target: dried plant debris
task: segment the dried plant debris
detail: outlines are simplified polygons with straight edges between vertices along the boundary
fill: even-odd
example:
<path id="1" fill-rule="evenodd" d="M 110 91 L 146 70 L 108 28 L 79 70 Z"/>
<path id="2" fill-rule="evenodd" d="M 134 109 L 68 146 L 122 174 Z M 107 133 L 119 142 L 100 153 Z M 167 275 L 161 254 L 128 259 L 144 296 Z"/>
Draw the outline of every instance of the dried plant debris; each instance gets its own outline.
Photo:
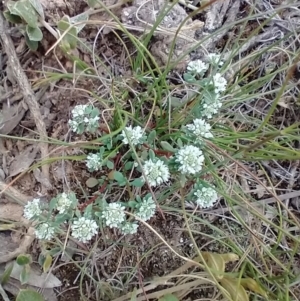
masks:
<path id="1" fill-rule="evenodd" d="M 9 170 L 9 177 L 12 177 L 19 174 L 20 173 L 26 171 L 31 165 L 34 161 L 38 150 L 38 147 L 35 145 L 30 145 L 21 153 L 17 156 L 16 156 L 14 161 L 12 163 Z"/>
<path id="2" fill-rule="evenodd" d="M 123 23 L 131 26 L 134 30 L 134 27 L 148 31 L 158 22 L 163 14 L 164 16 L 155 30 L 154 35 L 156 38 L 156 42 L 151 47 L 151 53 L 160 65 L 165 65 L 169 60 L 169 56 L 171 62 L 176 62 L 181 56 L 180 64 L 176 67 L 181 69 L 184 68 L 189 60 L 188 54 L 196 44 L 196 40 L 194 38 L 196 30 L 203 26 L 203 22 L 197 20 L 193 21 L 188 16 L 187 12 L 179 4 L 167 3 L 163 0 L 152 1 L 138 0 L 134 0 L 131 6 L 123 9 L 121 17 Z M 176 40 L 173 48 L 172 46 L 175 36 Z M 180 28 L 177 36 L 176 36 L 178 28 Z M 174 48 L 171 54 L 169 50 Z"/>
<path id="3" fill-rule="evenodd" d="M 3 109 L 1 113 L 0 111 L 0 134 L 4 134 L 6 135 L 12 132 L 22 119 L 24 115 L 27 110 L 28 109 L 23 106 L 23 103 L 20 103 L 20 104 L 12 106 L 3 106 Z"/>
<path id="4" fill-rule="evenodd" d="M 10 278 L 7 283 L 2 287 L 10 293 L 15 296 L 19 293 L 20 289 L 24 289 L 24 287 L 28 288 L 33 290 L 40 291 L 46 301 L 56 301 L 57 299 L 56 294 L 53 288 L 61 286 L 61 281 L 51 273 L 45 274 L 47 273 L 41 273 L 41 270 L 39 266 L 35 264 L 30 264 L 30 271 L 29 278 L 26 285 L 21 285 L 20 280 L 19 282 L 21 272 L 23 267 L 18 265 L 16 262 L 8 262 L 5 264 L 0 264 L 0 276 L 9 265 L 13 264 L 13 268 L 11 273 Z"/>

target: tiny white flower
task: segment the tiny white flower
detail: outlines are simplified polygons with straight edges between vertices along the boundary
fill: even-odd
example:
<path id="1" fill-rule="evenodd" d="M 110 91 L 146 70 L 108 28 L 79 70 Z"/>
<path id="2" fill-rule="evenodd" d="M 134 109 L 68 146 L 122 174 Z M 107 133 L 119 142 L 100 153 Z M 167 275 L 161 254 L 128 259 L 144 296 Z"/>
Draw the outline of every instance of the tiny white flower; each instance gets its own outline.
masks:
<path id="1" fill-rule="evenodd" d="M 79 134 L 82 133 L 82 130 L 79 128 L 82 123 L 76 120 L 69 120 L 68 123 L 69 126 L 72 131 Z"/>
<path id="2" fill-rule="evenodd" d="M 133 234 L 137 233 L 138 225 L 138 224 L 130 222 L 124 222 L 126 223 L 122 224 L 120 229 L 123 235 L 124 234 Z"/>
<path id="3" fill-rule="evenodd" d="M 43 240 L 51 240 L 54 236 L 55 232 L 55 228 L 53 227 L 48 223 L 41 223 L 43 224 L 39 224 L 35 230 L 35 234 L 38 239 Z"/>
<path id="4" fill-rule="evenodd" d="M 92 237 L 98 233 L 98 228 L 97 223 L 93 220 L 85 217 L 81 217 L 76 220 L 75 220 L 71 226 L 72 236 L 80 241 L 84 243 L 85 243 L 93 238 Z"/>
<path id="5" fill-rule="evenodd" d="M 213 81 L 215 89 L 215 91 L 217 94 L 221 92 L 224 92 L 226 90 L 227 82 L 225 78 L 223 77 L 222 77 L 220 73 L 216 73 L 213 77 Z"/>
<path id="6" fill-rule="evenodd" d="M 126 215 L 124 211 L 125 209 L 125 207 L 118 203 L 111 203 L 106 206 L 102 213 L 102 218 L 104 219 L 105 225 L 111 228 L 117 227 L 115 228 L 120 228 L 122 223 L 125 221 Z"/>
<path id="7" fill-rule="evenodd" d="M 195 174 L 200 171 L 201 171 L 203 162 L 204 161 L 204 157 L 201 150 L 197 147 L 190 145 L 189 145 L 182 147 L 177 153 L 175 158 L 175 162 L 179 163 L 179 168 L 178 166 L 179 171 L 183 174 Z"/>
<path id="8" fill-rule="evenodd" d="M 58 196 L 58 200 L 56 205 L 56 209 L 58 210 L 60 214 L 62 214 L 68 211 L 70 208 L 72 204 L 72 200 L 69 198 L 68 194 L 64 193 L 63 193 Z"/>
<path id="9" fill-rule="evenodd" d="M 76 132 L 79 125 L 79 123 L 75 120 L 69 120 L 68 123 L 70 127 L 73 132 Z"/>
<path id="10" fill-rule="evenodd" d="M 102 158 L 101 154 L 95 154 L 91 153 L 87 155 L 86 165 L 87 167 L 91 172 L 100 170 L 102 166 L 103 161 Z"/>
<path id="11" fill-rule="evenodd" d="M 42 211 L 40 207 L 40 199 L 33 199 L 32 201 L 27 203 L 24 207 L 24 212 L 23 216 L 27 219 L 31 219 L 35 216 L 38 216 L 42 214 Z"/>
<path id="12" fill-rule="evenodd" d="M 211 132 L 211 126 L 203 119 L 195 119 L 194 121 L 193 119 L 193 124 L 190 124 L 186 125 L 186 127 L 195 137 L 196 135 L 196 142 L 202 143 L 203 139 L 203 138 L 210 139 L 208 138 L 213 138 L 213 136 Z"/>
<path id="13" fill-rule="evenodd" d="M 213 115 L 217 114 L 222 106 L 222 102 L 218 99 L 216 99 L 215 102 L 209 103 L 204 103 L 203 106 L 203 110 L 201 112 L 202 116 L 208 118 L 206 119 L 210 119 L 214 116 Z"/>
<path id="14" fill-rule="evenodd" d="M 133 128 L 132 127 L 131 125 L 127 127 L 125 127 L 125 131 L 124 129 L 121 134 L 123 138 L 123 140 L 122 140 L 124 144 L 129 144 L 129 140 L 131 143 L 131 144 L 135 146 L 135 145 L 142 144 L 143 142 L 144 135 L 143 130 L 140 126 L 137 126 Z"/>
<path id="15" fill-rule="evenodd" d="M 168 168 L 162 160 L 157 159 L 154 161 L 150 160 L 145 161 L 143 165 L 143 169 L 150 186 L 157 186 L 163 183 L 168 181 L 170 177 L 169 169 Z"/>
<path id="16" fill-rule="evenodd" d="M 94 133 L 98 128 L 99 114 L 99 110 L 91 105 L 78 105 L 73 108 L 72 113 L 72 120 L 69 120 L 68 123 L 72 131 L 76 132 L 77 134 L 81 134 L 85 131 Z"/>
<path id="17" fill-rule="evenodd" d="M 194 196 L 196 197 L 196 203 L 202 208 L 207 208 L 213 206 L 213 204 L 217 201 L 218 197 L 217 193 L 213 188 L 209 187 L 200 187 L 202 188 L 198 189 L 194 192 Z"/>
<path id="18" fill-rule="evenodd" d="M 73 108 L 72 113 L 73 118 L 82 117 L 85 115 L 85 109 L 89 106 L 87 105 L 77 105 Z"/>
<path id="19" fill-rule="evenodd" d="M 136 213 L 136 216 L 145 221 L 149 220 L 150 219 L 154 216 L 156 209 L 156 205 L 151 196 L 147 198 L 145 198 L 141 203 Z"/>
<path id="20" fill-rule="evenodd" d="M 219 54 L 213 53 L 209 53 L 208 56 L 209 61 L 214 65 L 217 66 L 221 66 L 223 65 L 223 61 L 221 61 L 221 55 Z"/>
<path id="21" fill-rule="evenodd" d="M 202 61 L 198 59 L 198 60 L 188 62 L 187 69 L 190 73 L 191 72 L 199 74 L 203 73 L 207 71 L 209 66 L 205 63 Z"/>

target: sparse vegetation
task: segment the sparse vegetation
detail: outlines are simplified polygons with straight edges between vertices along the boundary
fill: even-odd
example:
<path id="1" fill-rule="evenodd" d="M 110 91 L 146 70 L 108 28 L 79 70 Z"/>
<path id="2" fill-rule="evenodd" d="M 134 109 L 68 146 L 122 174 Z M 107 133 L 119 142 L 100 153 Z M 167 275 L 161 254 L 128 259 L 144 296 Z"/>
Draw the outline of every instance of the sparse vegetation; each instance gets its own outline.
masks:
<path id="1" fill-rule="evenodd" d="M 0 293 L 5 301 L 8 280 L 13 277 L 36 288 L 29 280 L 32 262 L 37 262 L 44 273 L 62 280 L 59 300 L 161 300 L 228 300 L 233 301 L 262 300 L 299 301 L 299 206 L 299 140 L 297 68 L 299 57 L 297 30 L 287 20 L 287 15 L 294 17 L 289 5 L 250 1 L 232 1 L 232 5 L 218 1 L 186 3 L 182 1 L 163 4 L 159 1 L 109 4 L 90 0 L 84 12 L 60 18 L 60 22 L 51 25 L 59 34 L 46 51 L 51 63 L 35 70 L 32 88 L 53 87 L 64 96 L 46 97 L 47 106 L 38 100 L 43 116 L 38 117 L 47 129 L 47 141 L 38 139 L 44 135 L 32 131 L 36 122 L 22 127 L 18 122 L 7 132 L 0 132 L 0 148 L 11 144 L 11 152 L 16 151 L 13 145 L 48 144 L 48 156 L 34 157 L 21 171 L 10 168 L 1 182 L 2 195 L 18 203 L 10 210 L 19 214 L 7 215 L 10 207 L 0 202 L 1 229 L 7 231 L 25 228 L 32 240 L 14 256 L 0 257 L 0 263 L 9 262 L 0 272 Z M 39 295 L 29 290 L 21 290 L 17 300 L 39 300 L 47 297 L 42 289 Z M 168 56 L 159 63 L 153 47 L 162 41 L 168 46 Z M 15 277 L 10 263 L 14 258 L 23 270 Z M 27 174 L 35 185 L 26 190 L 21 181 Z M 155 12 L 155 23 L 149 26 L 149 19 L 138 13 Z M 30 197 L 24 198 L 11 189 L 12 184 Z M 32 27 L 24 15 L 13 13 L 11 4 L 6 7 L 11 14 L 18 15 Z M 277 25 L 278 18 L 287 22 L 288 31 Z M 7 126 L 6 109 L 3 103 L 2 124 Z M 194 28 L 200 21 L 205 20 L 203 28 Z M 24 121 L 32 119 L 31 115 L 24 115 Z M 181 47 L 185 40 L 189 48 Z M 180 22 L 176 28 L 174 23 L 177 18 Z M 183 11 L 183 16 L 173 16 Z"/>

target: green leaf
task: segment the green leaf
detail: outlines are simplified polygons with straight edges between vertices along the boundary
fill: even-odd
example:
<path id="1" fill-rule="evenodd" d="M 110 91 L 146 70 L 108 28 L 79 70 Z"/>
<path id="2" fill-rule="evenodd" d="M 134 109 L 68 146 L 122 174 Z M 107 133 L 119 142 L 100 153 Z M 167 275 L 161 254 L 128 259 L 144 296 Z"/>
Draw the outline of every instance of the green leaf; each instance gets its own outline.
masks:
<path id="1" fill-rule="evenodd" d="M 67 220 L 71 218 L 71 215 L 67 213 L 62 213 L 64 214 L 58 214 L 55 216 L 55 220 L 54 221 L 53 226 L 58 226 L 63 223 Z"/>
<path id="2" fill-rule="evenodd" d="M 10 278 L 11 273 L 13 269 L 14 264 L 12 261 L 6 268 L 4 272 L 1 276 L 0 281 L 1 284 L 4 285 L 7 283 Z"/>
<path id="3" fill-rule="evenodd" d="M 166 294 L 166 295 L 158 299 L 160 300 L 157 301 L 179 301 L 179 300 L 175 295 L 171 294 Z"/>
<path id="4" fill-rule="evenodd" d="M 17 1 L 11 9 L 11 13 L 20 16 L 30 27 L 37 28 L 38 26 L 38 21 L 37 14 L 35 10 L 28 0 L 19 0 L 21 1 Z"/>
<path id="5" fill-rule="evenodd" d="M 43 269 L 44 273 L 47 273 L 49 270 L 51 266 L 52 262 L 52 256 L 48 253 L 45 258 L 43 265 Z"/>
<path id="6" fill-rule="evenodd" d="M 48 255 L 49 254 L 52 256 L 54 256 L 61 253 L 61 248 L 60 247 L 56 247 L 48 251 Z"/>
<path id="7" fill-rule="evenodd" d="M 29 279 L 30 273 L 30 269 L 31 271 L 30 265 L 25 265 L 25 267 L 24 265 L 20 274 L 20 281 L 22 285 L 27 283 Z"/>
<path id="8" fill-rule="evenodd" d="M 130 185 L 136 187 L 142 187 L 145 183 L 142 179 L 138 178 L 130 182 Z"/>
<path id="9" fill-rule="evenodd" d="M 244 288 L 252 291 L 253 292 L 261 295 L 267 299 L 268 296 L 266 291 L 261 287 L 259 283 L 257 283 L 254 279 L 250 278 L 242 278 L 240 281 L 240 283 Z"/>
<path id="10" fill-rule="evenodd" d="M 88 13 L 86 12 L 84 12 L 82 13 L 70 18 L 70 22 L 71 24 L 75 24 L 80 22 L 84 22 L 83 23 L 79 25 L 75 25 L 75 26 L 77 33 L 77 34 L 84 28 L 86 24 L 85 22 L 88 21 L 89 17 Z"/>
<path id="11" fill-rule="evenodd" d="M 12 14 L 7 10 L 3 12 L 3 14 L 6 20 L 14 24 L 18 24 L 22 23 L 22 19 L 17 15 Z"/>
<path id="12" fill-rule="evenodd" d="M 135 163 L 131 161 L 127 161 L 129 162 L 126 162 L 124 167 L 126 171 L 131 170 L 134 164 Z"/>
<path id="13" fill-rule="evenodd" d="M 173 108 L 179 107 L 183 105 L 183 101 L 182 98 L 176 97 L 171 96 L 170 98 L 169 96 L 169 101 L 171 105 L 171 107 L 175 107 Z"/>
<path id="14" fill-rule="evenodd" d="M 223 254 L 219 254 L 223 259 L 225 262 L 226 263 L 233 262 L 239 260 L 239 256 L 237 254 L 233 253 L 227 253 Z"/>
<path id="15" fill-rule="evenodd" d="M 155 160 L 155 154 L 153 150 L 151 148 L 148 153 L 150 159 L 153 161 Z"/>
<path id="16" fill-rule="evenodd" d="M 24 34 L 27 46 L 33 51 L 36 51 L 38 48 L 38 43 L 39 42 L 35 41 L 30 40 L 27 34 L 27 33 Z"/>
<path id="17" fill-rule="evenodd" d="M 37 42 L 42 40 L 43 36 L 43 34 L 39 27 L 34 28 L 29 26 L 28 24 L 26 27 L 26 32 L 28 36 L 28 38 L 32 41 L 37 41 Z"/>
<path id="18" fill-rule="evenodd" d="M 6 4 L 9 11 L 12 13 L 14 6 L 16 3 L 16 1 L 7 1 L 7 4 Z"/>
<path id="19" fill-rule="evenodd" d="M 32 261 L 31 255 L 27 254 L 22 254 L 18 256 L 16 260 L 17 264 L 21 266 L 23 266 L 31 263 Z"/>
<path id="20" fill-rule="evenodd" d="M 112 161 L 108 160 L 107 160 L 106 164 L 107 168 L 112 169 L 114 168 L 114 163 Z"/>
<path id="21" fill-rule="evenodd" d="M 93 208 L 93 204 L 90 204 L 85 208 L 84 213 L 84 217 L 89 218 L 93 217 L 92 216 Z"/>
<path id="22" fill-rule="evenodd" d="M 71 26 L 70 19 L 68 16 L 64 16 L 58 23 L 57 26 L 61 34 L 62 34 L 66 31 L 68 31 L 69 32 L 65 35 L 64 36 L 61 42 L 61 47 L 62 47 L 64 51 L 69 52 L 70 49 L 75 49 L 77 45 L 78 38 L 77 37 L 77 31 L 75 27 L 73 26 Z"/>
<path id="23" fill-rule="evenodd" d="M 86 182 L 86 186 L 90 188 L 92 188 L 98 185 L 99 183 L 99 182 L 96 178 L 92 177 L 90 177 Z"/>
<path id="24" fill-rule="evenodd" d="M 114 181 L 115 179 L 119 184 L 125 182 L 127 182 L 127 180 L 122 173 L 118 171 L 114 171 L 113 174 Z"/>
<path id="25" fill-rule="evenodd" d="M 225 269 L 225 262 L 221 255 L 221 254 L 214 253 L 210 252 L 202 252 L 203 258 L 205 259 L 207 266 L 211 268 L 213 273 L 217 279 L 222 279 L 224 275 Z"/>
<path id="26" fill-rule="evenodd" d="M 136 208 L 138 203 L 135 201 L 131 201 L 133 200 L 129 201 L 126 203 L 129 208 Z"/>
<path id="27" fill-rule="evenodd" d="M 240 286 L 239 279 L 230 278 L 226 277 L 223 277 L 220 281 L 221 284 L 230 295 L 233 301 L 249 301 L 249 298 L 245 290 L 241 284 Z"/>
<path id="28" fill-rule="evenodd" d="M 21 289 L 18 294 L 16 300 L 17 301 L 45 301 L 45 300 L 42 295 L 37 292 L 33 290 L 25 289 Z"/>
<path id="29" fill-rule="evenodd" d="M 40 2 L 40 0 L 29 0 L 29 2 L 30 2 L 32 6 L 42 19 L 45 19 L 44 11 L 43 7 Z"/>
<path id="30" fill-rule="evenodd" d="M 147 142 L 151 145 L 154 141 L 156 137 L 156 132 L 157 131 L 153 130 L 149 133 L 147 140 Z"/>
<path id="31" fill-rule="evenodd" d="M 178 138 L 177 141 L 178 146 L 181 148 L 183 147 L 183 144 L 182 139 Z"/>
<path id="32" fill-rule="evenodd" d="M 184 174 L 180 174 L 179 183 L 180 183 L 180 187 L 184 188 L 186 185 L 187 180 L 185 175 Z"/>
<path id="33" fill-rule="evenodd" d="M 191 82 L 189 83 L 194 82 L 196 81 L 194 76 L 190 73 L 184 73 L 183 75 L 183 79 L 187 82 Z"/>
<path id="34" fill-rule="evenodd" d="M 58 199 L 56 196 L 54 199 L 53 197 L 50 201 L 49 206 L 49 212 L 52 212 L 56 207 L 58 200 Z"/>
<path id="35" fill-rule="evenodd" d="M 38 264 L 42 267 L 44 263 L 45 259 L 45 255 L 42 253 L 40 253 L 38 259 Z"/>
<path id="36" fill-rule="evenodd" d="M 131 296 L 130 301 L 136 301 L 137 297 L 137 288 L 135 287 L 132 292 Z"/>
<path id="37" fill-rule="evenodd" d="M 98 0 L 87 0 L 87 3 L 90 8 L 95 8 L 97 6 L 98 2 Z"/>
<path id="38" fill-rule="evenodd" d="M 176 151 L 169 143 L 165 141 L 161 141 L 160 143 L 163 149 L 170 152 L 174 153 Z"/>

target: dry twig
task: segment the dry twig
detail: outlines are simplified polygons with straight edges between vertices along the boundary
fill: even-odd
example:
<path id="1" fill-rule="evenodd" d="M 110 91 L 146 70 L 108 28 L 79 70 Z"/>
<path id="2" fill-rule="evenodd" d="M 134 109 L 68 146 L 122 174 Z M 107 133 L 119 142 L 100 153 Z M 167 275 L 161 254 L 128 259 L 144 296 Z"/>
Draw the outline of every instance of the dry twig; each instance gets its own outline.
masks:
<path id="1" fill-rule="evenodd" d="M 42 158 L 48 158 L 48 153 L 47 134 L 45 125 L 43 121 L 35 95 L 30 85 L 27 77 L 21 66 L 16 53 L 11 37 L 7 34 L 6 29 L 4 17 L 0 13 L 0 39 L 4 48 L 4 52 L 8 54 L 8 63 L 9 63 L 14 76 L 23 94 L 24 99 L 30 110 L 34 119 L 38 131 L 40 135 L 40 138 L 43 142 L 40 143 L 40 147 L 41 153 Z M 46 164 L 42 166 L 42 171 L 45 177 L 49 180 L 49 166 Z"/>

